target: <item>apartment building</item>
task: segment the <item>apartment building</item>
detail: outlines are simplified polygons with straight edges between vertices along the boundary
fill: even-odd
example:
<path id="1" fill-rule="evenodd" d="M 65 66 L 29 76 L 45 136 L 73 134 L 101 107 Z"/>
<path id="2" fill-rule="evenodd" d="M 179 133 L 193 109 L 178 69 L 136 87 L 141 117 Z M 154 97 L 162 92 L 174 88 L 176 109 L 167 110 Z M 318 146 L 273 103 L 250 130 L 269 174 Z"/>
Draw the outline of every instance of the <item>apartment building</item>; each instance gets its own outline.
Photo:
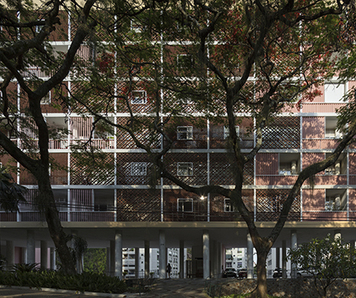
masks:
<path id="1" fill-rule="evenodd" d="M 238 268 L 246 266 L 252 271 L 252 243 L 245 225 L 228 198 L 211 194 L 201 197 L 185 191 L 166 179 L 159 179 L 159 183 L 153 191 L 150 187 L 150 163 L 146 153 L 137 147 L 128 134 L 115 128 L 112 133 L 95 131 L 90 141 L 105 154 L 103 166 L 94 173 L 88 171 L 71 146 L 90 139 L 95 118 L 89 115 L 82 117 L 80 107 L 74 106 L 70 113 L 59 109 L 52 93 L 41 102 L 43 114 L 51 127 L 70 131 L 67 137 L 59 141 L 55 139 L 50 141 L 50 156 L 60 165 L 50 170 L 52 186 L 62 223 L 68 233 L 74 233 L 86 239 L 90 247 L 106 247 L 110 253 L 109 270 L 119 276 L 124 272 L 131 276 L 141 275 L 131 263 L 133 255 L 126 249 L 123 255 L 119 252 L 124 248 L 139 248 L 140 254 L 139 262 L 149 264 L 150 258 L 157 261 L 155 265 L 138 267 L 147 276 L 158 268 L 159 276 L 164 278 L 167 262 L 173 264 L 173 275 L 202 277 L 217 276 L 224 266 L 234 266 L 224 259 L 225 248 L 242 247 L 247 255 L 234 258 L 234 250 L 225 253 Z M 354 86 L 355 82 L 340 84 L 335 77 L 321 87 L 321 94 L 314 101 L 304 103 L 300 109 L 292 106 L 276 117 L 274 122 L 263 130 L 264 145 L 253 161 L 246 166 L 243 190 L 243 199 L 260 229 L 268 231 L 276 220 L 286 197 L 299 172 L 307 166 L 328 156 L 339 143 L 340 134 L 336 129 L 337 117 L 336 110 L 345 104 L 341 100 L 346 92 Z M 336 164 L 315 176 L 313 189 L 306 183 L 294 202 L 283 232 L 275 245 L 285 250 L 311 238 L 329 233 L 341 233 L 346 240 L 354 240 L 354 222 L 356 215 L 356 149 L 351 145 L 340 157 Z M 233 187 L 232 168 L 226 146 L 228 131 L 224 125 L 215 123 L 197 114 L 201 119 L 199 127 L 183 117 L 171 132 L 176 144 L 163 158 L 172 174 L 192 185 L 216 184 L 228 187 Z M 8 213 L 0 211 L 1 251 L 10 263 L 39 261 L 48 267 L 52 266 L 53 246 L 42 217 L 33 204 L 33 197 L 36 192 L 36 181 L 19 165 L 5 155 L 0 157 L 1 165 L 12 165 L 18 168 L 17 182 L 30 190 L 26 195 L 27 203 L 21 203 L 18 212 Z M 239 113 L 239 124 L 236 129 L 243 152 L 248 153 L 256 143 L 256 137 L 251 131 L 255 120 L 247 113 Z M 145 113 L 151 109 L 148 90 L 139 86 L 131 92 L 130 105 L 136 113 Z M 54 36 L 51 42 L 55 51 L 66 53 L 71 42 L 71 17 L 63 14 L 62 26 L 68 37 Z M 114 102 L 106 115 L 115 123 L 125 123 L 130 114 Z M 184 252 L 189 247 L 192 252 L 190 274 L 184 271 Z M 86 59 L 94 53 L 90 44 L 83 44 L 78 55 Z M 13 90 L 17 93 L 19 112 L 24 106 L 21 100 L 21 91 L 14 81 Z M 66 80 L 68 90 L 76 88 L 74 72 Z M 47 78 L 37 66 L 28 71 L 40 77 Z M 171 47 L 175 45 L 173 41 L 162 38 L 158 42 Z M 175 60 L 182 65 L 186 55 L 176 54 Z M 130 29 L 138 34 L 140 29 L 132 23 Z M 122 89 L 125 84 L 117 81 L 115 88 Z M 138 138 L 145 139 L 147 133 L 142 130 Z M 192 108 L 187 111 L 193 115 L 196 111 Z M 166 247 L 173 248 L 167 256 Z M 157 149 L 161 146 L 161 141 L 157 139 Z M 141 250 L 152 253 L 141 255 Z M 30 128 L 25 134 L 32 135 Z M 31 136 L 36 142 L 36 134 Z"/>

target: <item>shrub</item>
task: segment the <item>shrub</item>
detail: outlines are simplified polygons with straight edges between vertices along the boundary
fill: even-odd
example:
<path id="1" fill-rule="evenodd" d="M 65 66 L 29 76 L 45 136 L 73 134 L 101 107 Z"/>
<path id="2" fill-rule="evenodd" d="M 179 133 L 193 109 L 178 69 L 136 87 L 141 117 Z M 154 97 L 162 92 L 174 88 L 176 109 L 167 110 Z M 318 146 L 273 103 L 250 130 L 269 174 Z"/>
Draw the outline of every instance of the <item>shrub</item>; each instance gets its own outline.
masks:
<path id="1" fill-rule="evenodd" d="M 67 275 L 61 272 L 55 271 L 37 271 L 39 272 L 31 271 L 17 271 L 13 272 L 7 271 L 0 271 L 0 280 L 3 285 L 14 286 L 25 286 L 39 288 L 51 288 L 72 290 L 84 292 L 84 291 L 110 293 L 122 293 L 126 291 L 126 286 L 125 282 L 116 277 L 112 277 L 102 274 L 86 272 L 76 275 Z"/>

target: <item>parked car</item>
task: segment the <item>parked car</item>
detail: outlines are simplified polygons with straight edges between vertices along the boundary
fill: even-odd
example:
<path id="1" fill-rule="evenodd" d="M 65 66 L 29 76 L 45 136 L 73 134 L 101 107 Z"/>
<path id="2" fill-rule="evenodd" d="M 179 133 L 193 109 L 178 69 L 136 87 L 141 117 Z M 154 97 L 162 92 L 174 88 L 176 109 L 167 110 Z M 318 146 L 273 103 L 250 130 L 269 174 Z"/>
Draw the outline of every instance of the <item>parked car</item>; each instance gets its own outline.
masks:
<path id="1" fill-rule="evenodd" d="M 240 271 L 239 269 L 238 277 L 241 278 L 247 278 L 247 269 L 241 269 Z"/>
<path id="2" fill-rule="evenodd" d="M 280 268 L 276 268 L 273 272 L 273 278 L 281 278 L 282 276 L 282 269 Z"/>
<path id="3" fill-rule="evenodd" d="M 223 278 L 232 277 L 236 278 L 237 276 L 237 274 L 235 268 L 226 268 L 223 272 L 222 276 Z"/>
<path id="4" fill-rule="evenodd" d="M 316 276 L 319 276 L 320 274 L 316 269 L 312 268 L 308 269 L 310 270 L 304 270 L 298 269 L 297 274 L 297 278 L 312 278 Z"/>

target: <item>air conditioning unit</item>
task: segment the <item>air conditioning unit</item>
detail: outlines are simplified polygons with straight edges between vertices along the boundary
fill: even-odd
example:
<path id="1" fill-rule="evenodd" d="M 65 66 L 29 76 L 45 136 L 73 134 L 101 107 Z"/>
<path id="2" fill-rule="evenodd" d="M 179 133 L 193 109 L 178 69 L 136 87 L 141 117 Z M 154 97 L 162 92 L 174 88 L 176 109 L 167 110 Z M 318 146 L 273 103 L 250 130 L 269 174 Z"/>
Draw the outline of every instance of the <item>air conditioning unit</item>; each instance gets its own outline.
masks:
<path id="1" fill-rule="evenodd" d="M 297 174 L 297 161 L 292 161 L 291 164 L 291 174 L 293 175 Z"/>
<path id="2" fill-rule="evenodd" d="M 343 133 L 338 130 L 335 130 L 335 137 L 336 139 L 340 139 L 343 138 Z"/>
<path id="3" fill-rule="evenodd" d="M 341 206 L 341 199 L 339 195 L 338 195 L 336 196 L 335 197 L 334 202 L 335 206 L 334 204 L 334 210 L 340 210 Z"/>
<path id="4" fill-rule="evenodd" d="M 335 164 L 335 168 L 334 173 L 336 175 L 340 175 L 341 172 L 340 171 L 341 167 L 340 162 L 338 162 Z"/>

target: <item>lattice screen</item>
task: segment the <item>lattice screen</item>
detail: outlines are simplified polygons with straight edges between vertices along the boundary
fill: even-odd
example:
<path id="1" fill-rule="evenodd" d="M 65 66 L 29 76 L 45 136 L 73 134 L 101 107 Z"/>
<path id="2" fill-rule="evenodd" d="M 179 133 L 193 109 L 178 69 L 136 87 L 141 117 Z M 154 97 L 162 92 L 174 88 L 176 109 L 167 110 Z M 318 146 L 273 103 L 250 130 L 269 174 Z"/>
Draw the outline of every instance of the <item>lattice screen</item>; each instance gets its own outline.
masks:
<path id="1" fill-rule="evenodd" d="M 124 153 L 120 154 L 117 154 L 117 185 L 146 185 L 150 184 L 150 179 L 152 179 L 151 174 L 151 169 L 152 165 L 147 155 L 138 153 Z M 160 178 L 155 182 L 160 184 Z"/>
<path id="2" fill-rule="evenodd" d="M 207 200 L 205 196 L 203 199 L 192 193 L 187 192 L 181 189 L 177 189 L 173 190 L 164 190 L 164 221 L 207 221 Z"/>
<path id="3" fill-rule="evenodd" d="M 160 148 L 161 144 L 161 137 L 159 134 L 151 132 L 147 129 L 142 127 L 135 132 L 135 136 L 139 141 L 140 142 L 146 146 L 150 145 L 152 149 L 153 148 Z M 138 148 L 129 134 L 130 133 L 123 131 L 125 130 L 118 129 L 117 132 L 117 148 L 120 149 L 136 149 Z M 117 123 L 122 125 L 126 125 L 129 120 L 129 118 L 123 117 L 117 119 Z"/>
<path id="4" fill-rule="evenodd" d="M 20 169 L 20 184 L 23 185 L 37 185 L 37 181 L 35 177 L 27 170 L 21 166 Z M 15 177 L 15 175 L 12 176 Z"/>
<path id="5" fill-rule="evenodd" d="M 122 113 L 129 113 L 128 105 L 133 113 L 149 113 L 154 111 L 154 106 L 156 95 L 153 91 L 150 90 L 150 86 L 143 82 L 129 82 L 131 83 L 123 82 L 119 82 L 117 85 L 117 91 L 118 95 L 117 104 L 117 112 Z"/>
<path id="6" fill-rule="evenodd" d="M 241 216 L 237 210 L 236 207 L 232 207 L 232 211 L 226 212 L 226 204 L 225 200 L 228 199 L 232 203 L 229 199 L 222 196 L 218 195 L 211 194 L 210 199 L 210 221 L 241 221 L 243 220 Z M 242 198 L 247 208 L 250 212 L 252 217 L 254 210 L 253 204 L 254 200 L 253 194 L 253 190 L 242 190 Z"/>
<path id="7" fill-rule="evenodd" d="M 194 185 L 201 185 L 207 183 L 207 154 L 203 153 L 195 153 L 191 154 L 187 153 L 173 153 L 167 154 L 164 158 L 164 162 L 168 171 L 173 175 L 177 177 L 186 183 Z M 165 179 L 163 184 L 170 184 L 172 183 Z M 192 169 L 190 173 L 190 171 L 187 167 Z"/>
<path id="8" fill-rule="evenodd" d="M 199 112 L 196 106 L 196 103 L 190 98 L 189 94 L 181 94 L 177 95 L 170 91 L 164 91 L 163 97 L 164 99 L 163 109 L 168 112 L 175 111 L 175 113 L 180 114 L 185 114 L 190 115 L 193 113 Z"/>
<path id="9" fill-rule="evenodd" d="M 96 86 L 91 82 L 86 82 L 84 81 L 80 83 L 73 83 L 71 88 L 72 96 L 79 99 L 89 106 L 92 111 L 98 113 L 110 113 L 114 112 L 114 86 L 113 82 L 103 81 L 100 86 Z M 71 107 L 72 112 L 79 113 L 84 113 L 88 112 L 87 108 L 83 105 L 76 101 Z M 84 54 L 89 51 L 88 49 Z"/>
<path id="10" fill-rule="evenodd" d="M 210 155 L 210 178 L 211 184 L 228 185 L 234 185 L 234 170 L 233 166 L 234 160 L 232 155 L 228 153 L 214 153 Z M 244 176 L 243 185 L 253 185 L 254 181 L 253 174 L 253 160 L 245 165 L 244 172 Z"/>
<path id="11" fill-rule="evenodd" d="M 117 190 L 117 221 L 160 221 L 161 215 L 160 191 L 154 190 L 149 190 Z"/>
<path id="12" fill-rule="evenodd" d="M 108 185 L 113 184 L 115 180 L 114 167 L 114 155 L 109 153 L 95 153 L 92 157 L 90 154 L 81 152 L 77 154 L 72 153 L 70 160 L 70 183 L 74 185 Z"/>
<path id="13" fill-rule="evenodd" d="M 273 123 L 263 129 L 263 142 L 262 149 L 296 149 L 300 148 L 300 117 L 277 117 Z"/>
<path id="14" fill-rule="evenodd" d="M 283 204 L 288 196 L 289 190 L 260 189 L 256 191 L 257 203 L 257 207 L 256 205 L 257 210 L 256 217 L 257 221 L 273 221 L 277 220 L 283 206 Z M 300 220 L 300 194 L 298 194 L 293 203 L 287 219 L 288 221 Z"/>

